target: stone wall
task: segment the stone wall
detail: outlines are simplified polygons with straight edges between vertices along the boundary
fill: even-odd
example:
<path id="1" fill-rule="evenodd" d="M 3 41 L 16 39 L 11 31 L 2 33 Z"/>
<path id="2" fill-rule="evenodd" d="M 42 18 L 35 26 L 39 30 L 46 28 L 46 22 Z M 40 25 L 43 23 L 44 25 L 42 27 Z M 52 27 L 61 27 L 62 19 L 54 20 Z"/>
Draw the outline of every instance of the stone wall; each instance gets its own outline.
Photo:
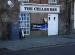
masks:
<path id="1" fill-rule="evenodd" d="M 59 17 L 59 21 L 58 19 L 59 23 L 58 21 L 59 25 L 58 23 L 59 27 L 59 35 L 63 35 L 66 34 L 66 30 L 67 32 L 66 27 L 66 15 L 68 14 L 65 14 L 66 12 L 65 8 L 66 10 L 66 3 L 65 5 L 66 1 L 67 0 L 59 0 L 60 10 Z"/>

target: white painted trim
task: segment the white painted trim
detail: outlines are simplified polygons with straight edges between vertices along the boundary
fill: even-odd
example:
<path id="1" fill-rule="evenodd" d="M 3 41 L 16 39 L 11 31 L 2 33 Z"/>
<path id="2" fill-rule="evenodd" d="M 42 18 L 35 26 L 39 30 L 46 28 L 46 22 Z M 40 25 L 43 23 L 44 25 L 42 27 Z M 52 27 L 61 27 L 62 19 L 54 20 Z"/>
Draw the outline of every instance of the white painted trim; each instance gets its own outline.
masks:
<path id="1" fill-rule="evenodd" d="M 60 7 L 62 5 L 54 5 L 46 4 L 42 4 L 30 3 L 23 3 L 23 2 L 19 5 L 23 6 L 28 5 L 40 6 L 45 6 L 56 7 Z"/>
<path id="2" fill-rule="evenodd" d="M 29 0 L 17 0 L 21 2 L 21 1 L 24 2 L 29 2 Z"/>

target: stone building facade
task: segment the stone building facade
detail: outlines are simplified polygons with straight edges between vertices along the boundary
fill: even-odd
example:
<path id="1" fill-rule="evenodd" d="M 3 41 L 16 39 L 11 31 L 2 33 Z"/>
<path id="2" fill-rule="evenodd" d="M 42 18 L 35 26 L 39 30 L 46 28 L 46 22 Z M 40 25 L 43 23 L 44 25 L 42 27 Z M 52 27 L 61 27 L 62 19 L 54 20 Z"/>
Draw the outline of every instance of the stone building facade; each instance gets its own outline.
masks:
<path id="1" fill-rule="evenodd" d="M 56 5 L 59 4 L 60 6 L 59 20 L 58 20 L 59 22 L 58 22 L 58 25 L 59 27 L 58 27 L 59 35 L 62 35 L 62 34 L 69 34 L 69 32 L 72 28 L 69 28 L 73 26 L 70 26 L 71 23 L 73 22 L 70 20 L 69 15 L 68 13 L 69 11 L 67 11 L 67 8 L 66 8 L 68 5 L 67 5 L 67 1 L 66 0 L 57 0 L 57 3 L 49 3 L 49 0 L 29 0 L 28 3 L 47 4 L 49 3 L 50 5 Z M 7 3 L 8 0 L 3 0 L 3 1 L 5 4 L 2 5 L 5 11 L 0 15 L 0 17 L 5 19 L 0 19 L 4 21 L 0 21 L 5 24 L 4 25 L 0 25 L 2 29 L 2 30 L 6 30 L 6 31 L 1 31 L 5 37 L 4 38 L 6 38 L 6 36 L 8 36 L 8 34 L 11 35 L 9 34 L 10 33 L 10 29 L 7 28 L 12 25 L 11 24 L 13 24 L 17 22 L 18 19 L 18 16 L 20 11 L 19 11 L 19 5 L 20 5 L 20 2 L 21 0 L 11 0 L 14 3 L 14 7 L 13 8 L 10 8 Z M 48 16 L 48 14 L 43 14 L 41 13 L 40 15 L 39 13 L 35 14 L 35 13 L 31 14 L 31 23 L 34 24 L 35 22 L 37 24 L 43 23 L 43 18 L 49 18 L 47 17 Z M 33 31 L 31 33 L 34 36 L 42 36 L 44 34 L 44 36 L 47 36 L 47 31 Z M 55 2 L 56 0 L 54 0 Z M 5 22 L 4 20 L 6 20 Z M 6 34 L 8 32 L 8 34 Z M 34 34 L 35 32 L 36 34 Z M 5 14 L 5 16 L 4 15 Z M 8 18 L 6 19 L 6 18 Z M 35 19 L 35 18 L 37 18 Z M 8 23 L 6 24 L 6 23 Z M 53 1 L 53 0 L 52 0 Z M 25 2 L 25 1 L 24 1 Z M 69 19 L 68 19 L 69 18 Z M 71 21 L 71 22 L 70 22 Z M 3 28 L 4 27 L 4 28 Z M 5 34 L 4 34 L 5 33 Z"/>
<path id="2" fill-rule="evenodd" d="M 66 1 L 67 3 L 66 10 L 67 8 L 67 17 L 69 21 L 70 33 L 75 34 L 75 0 L 70 0 Z"/>

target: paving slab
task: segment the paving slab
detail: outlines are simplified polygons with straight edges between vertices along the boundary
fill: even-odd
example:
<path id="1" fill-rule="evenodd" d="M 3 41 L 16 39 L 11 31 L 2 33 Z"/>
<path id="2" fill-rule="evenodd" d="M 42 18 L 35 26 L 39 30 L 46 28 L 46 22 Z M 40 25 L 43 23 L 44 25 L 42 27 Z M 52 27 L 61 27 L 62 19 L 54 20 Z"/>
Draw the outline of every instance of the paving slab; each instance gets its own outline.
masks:
<path id="1" fill-rule="evenodd" d="M 13 50 L 19 50 L 24 49 L 28 49 L 40 47 L 49 46 L 54 46 L 68 44 L 69 42 L 69 44 L 73 42 L 74 43 L 75 43 L 75 39 L 73 38 L 74 39 L 70 38 L 72 39 L 68 38 L 64 38 L 63 36 L 49 36 L 47 37 L 32 37 L 28 38 L 30 37 L 26 38 L 25 38 L 21 40 L 12 40 L 4 41 L 0 41 L 0 48 L 5 48 Z M 73 36 L 74 36 L 74 35 L 73 34 Z"/>

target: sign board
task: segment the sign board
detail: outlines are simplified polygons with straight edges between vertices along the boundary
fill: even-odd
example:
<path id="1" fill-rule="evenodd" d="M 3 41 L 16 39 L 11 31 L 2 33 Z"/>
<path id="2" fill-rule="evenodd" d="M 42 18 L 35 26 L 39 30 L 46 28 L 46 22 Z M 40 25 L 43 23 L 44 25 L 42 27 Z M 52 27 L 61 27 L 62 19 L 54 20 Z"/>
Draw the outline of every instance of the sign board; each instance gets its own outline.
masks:
<path id="1" fill-rule="evenodd" d="M 51 5 L 51 6 L 47 4 L 33 4 L 31 5 L 27 4 L 23 4 L 25 5 L 20 5 L 20 12 L 24 12 L 35 13 L 59 13 L 60 11 L 60 6 L 58 5 Z"/>
<path id="2" fill-rule="evenodd" d="M 48 24 L 32 24 L 31 26 L 31 30 L 48 30 Z"/>

